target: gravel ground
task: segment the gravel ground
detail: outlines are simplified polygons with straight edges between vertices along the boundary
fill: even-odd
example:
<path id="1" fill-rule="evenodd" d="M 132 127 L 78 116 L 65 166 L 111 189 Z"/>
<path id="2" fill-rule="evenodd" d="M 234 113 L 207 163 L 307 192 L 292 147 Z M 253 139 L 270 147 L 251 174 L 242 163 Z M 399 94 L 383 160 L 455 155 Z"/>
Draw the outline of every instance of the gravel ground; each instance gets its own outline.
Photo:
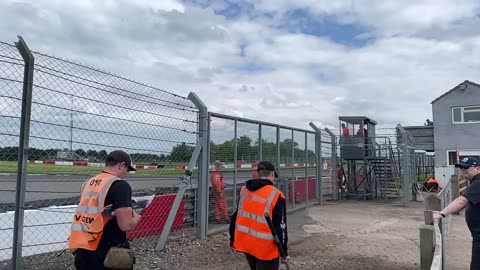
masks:
<path id="1" fill-rule="evenodd" d="M 222 270 L 226 269 L 239 270 L 244 270 L 248 268 L 246 261 L 243 254 L 231 252 L 227 245 L 228 241 L 228 234 L 222 233 L 211 237 L 204 241 L 194 241 L 187 245 L 183 245 L 174 247 L 170 246 L 163 252 L 156 254 L 151 251 L 145 251 L 137 255 L 137 269 L 154 269 L 158 270 L 177 269 L 206 270 Z M 323 244 L 324 241 L 330 243 L 324 235 L 318 235 L 307 240 L 290 245 L 290 254 L 292 258 L 290 265 L 292 269 L 304 270 L 325 269 L 334 269 L 338 270 L 345 269 L 351 270 L 356 269 L 389 269 L 393 270 L 408 269 L 418 269 L 417 265 L 392 265 L 392 263 L 381 258 L 353 256 L 339 254 L 335 257 L 326 257 L 321 255 L 322 250 L 317 247 L 328 246 Z M 286 269 L 283 265 L 281 269 Z"/>
<path id="2" fill-rule="evenodd" d="M 423 208 L 420 204 L 406 208 L 369 202 L 349 201 L 351 202 L 329 203 L 319 207 L 313 207 L 306 211 L 289 214 L 289 253 L 292 258 L 291 269 L 297 270 L 301 269 L 310 270 L 321 269 L 344 270 L 371 269 L 408 270 L 419 269 L 418 228 L 423 222 Z M 137 258 L 137 263 L 135 269 L 162 270 L 172 269 L 189 270 L 244 270 L 249 269 L 243 254 L 232 252 L 228 247 L 228 233 L 222 233 L 211 236 L 201 241 L 189 239 L 183 235 L 194 235 L 194 231 L 184 231 L 170 236 L 165 250 L 161 252 L 155 252 L 153 248 L 158 240 L 158 236 L 136 240 L 131 244 Z M 28 270 L 73 269 L 73 257 L 66 252 L 60 256 L 53 254 L 45 254 L 24 258 L 24 269 Z M 7 264 L 0 263 L 0 269 L 10 269 Z"/>
<path id="3" fill-rule="evenodd" d="M 201 241 L 195 240 L 181 239 L 170 241 L 165 250 L 157 253 L 153 249 L 141 249 L 133 246 L 137 259 L 137 263 L 135 269 L 164 270 L 178 269 L 191 270 L 242 270 L 249 269 L 243 254 L 230 251 L 227 245 L 228 241 L 228 233 L 222 233 L 210 237 L 206 240 Z M 324 270 L 333 269 L 337 270 L 378 269 L 403 270 L 418 269 L 417 265 L 392 265 L 392 263 L 381 258 L 342 255 L 334 256 L 322 256 L 321 254 L 331 241 L 326 235 L 317 235 L 304 241 L 291 244 L 289 248 L 292 259 L 290 263 L 291 269 L 300 270 Z M 75 269 L 72 265 L 73 258 L 70 254 L 66 253 L 57 258 L 54 254 L 50 254 L 25 258 L 25 269 L 37 270 L 58 269 Z M 8 269 L 7 264 L 2 264 L 0 269 Z M 287 269 L 282 265 L 281 269 Z M 56 263 L 48 263 L 54 261 Z"/>

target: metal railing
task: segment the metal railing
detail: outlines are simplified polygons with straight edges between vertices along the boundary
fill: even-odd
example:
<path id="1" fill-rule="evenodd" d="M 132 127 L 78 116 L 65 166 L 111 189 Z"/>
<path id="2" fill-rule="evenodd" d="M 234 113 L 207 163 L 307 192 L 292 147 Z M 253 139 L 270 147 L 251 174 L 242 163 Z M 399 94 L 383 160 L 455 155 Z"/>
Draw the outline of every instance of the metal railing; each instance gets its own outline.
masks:
<path id="1" fill-rule="evenodd" d="M 421 269 L 441 270 L 444 269 L 445 263 L 445 242 L 448 235 L 451 216 L 448 216 L 439 220 L 434 220 L 432 211 L 440 211 L 450 204 L 454 198 L 452 192 L 452 181 L 450 179 L 438 194 L 429 196 L 424 200 L 425 210 L 425 225 L 422 225 L 420 229 L 420 249 Z"/>

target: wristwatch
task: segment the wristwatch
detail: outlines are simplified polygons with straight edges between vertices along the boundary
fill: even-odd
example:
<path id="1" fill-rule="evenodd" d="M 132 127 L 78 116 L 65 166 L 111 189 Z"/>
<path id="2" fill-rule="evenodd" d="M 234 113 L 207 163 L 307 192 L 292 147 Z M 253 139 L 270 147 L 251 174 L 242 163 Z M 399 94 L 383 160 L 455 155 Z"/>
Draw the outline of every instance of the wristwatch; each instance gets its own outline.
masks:
<path id="1" fill-rule="evenodd" d="M 444 218 L 447 217 L 442 213 L 438 214 Z"/>

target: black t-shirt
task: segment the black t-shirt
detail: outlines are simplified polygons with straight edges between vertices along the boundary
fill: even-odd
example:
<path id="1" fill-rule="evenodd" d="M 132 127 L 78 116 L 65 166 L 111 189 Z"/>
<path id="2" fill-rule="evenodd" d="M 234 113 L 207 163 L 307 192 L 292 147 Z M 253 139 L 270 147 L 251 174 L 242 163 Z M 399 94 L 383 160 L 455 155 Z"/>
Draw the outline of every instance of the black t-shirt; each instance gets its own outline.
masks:
<path id="1" fill-rule="evenodd" d="M 119 227 L 117 221 L 115 217 L 107 222 L 104 228 L 103 233 L 96 252 L 102 262 L 108 251 L 110 247 L 123 244 L 127 242 L 127 237 L 126 232 L 123 232 Z M 113 182 L 107 193 L 104 204 L 106 206 L 111 204 L 113 210 L 120 208 L 127 207 L 132 207 L 132 191 L 130 185 L 124 180 L 118 180 Z"/>
<path id="2" fill-rule="evenodd" d="M 480 173 L 472 179 L 470 185 L 463 196 L 468 200 L 468 202 L 465 215 L 466 221 L 470 231 L 471 231 L 472 237 L 476 238 L 480 237 Z"/>

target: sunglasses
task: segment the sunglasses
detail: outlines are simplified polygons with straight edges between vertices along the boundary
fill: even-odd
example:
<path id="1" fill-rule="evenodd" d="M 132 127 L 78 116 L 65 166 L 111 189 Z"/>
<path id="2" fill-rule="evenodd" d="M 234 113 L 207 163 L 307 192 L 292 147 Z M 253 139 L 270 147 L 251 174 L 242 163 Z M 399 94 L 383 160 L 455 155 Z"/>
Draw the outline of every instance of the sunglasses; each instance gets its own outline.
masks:
<path id="1" fill-rule="evenodd" d="M 480 167 L 480 166 L 471 166 L 467 167 L 461 167 L 462 170 L 467 170 L 471 168 L 478 167 Z"/>

